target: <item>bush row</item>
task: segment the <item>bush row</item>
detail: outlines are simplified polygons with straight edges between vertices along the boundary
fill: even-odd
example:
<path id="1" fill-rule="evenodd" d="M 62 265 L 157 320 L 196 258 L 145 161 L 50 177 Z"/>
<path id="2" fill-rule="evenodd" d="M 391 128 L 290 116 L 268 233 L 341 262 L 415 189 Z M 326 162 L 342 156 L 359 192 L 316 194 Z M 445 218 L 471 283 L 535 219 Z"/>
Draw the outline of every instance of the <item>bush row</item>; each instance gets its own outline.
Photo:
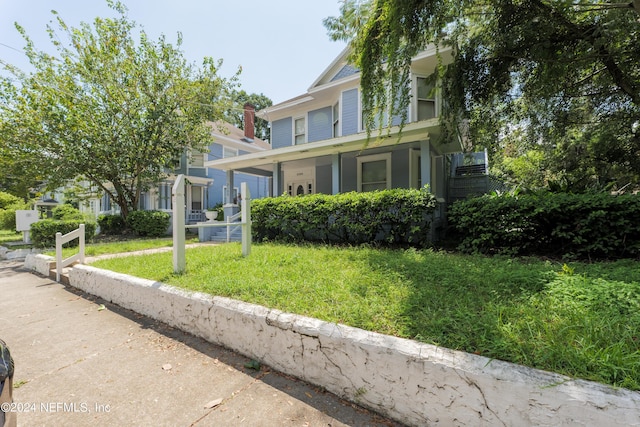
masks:
<path id="1" fill-rule="evenodd" d="M 389 190 L 362 193 L 354 192 L 333 195 L 317 194 L 295 197 L 284 196 L 260 199 L 252 201 L 252 223 L 253 237 L 258 241 L 272 240 L 293 242 L 302 241 L 317 241 L 356 244 L 366 243 L 387 244 L 407 244 L 415 246 L 426 246 L 428 238 L 431 220 L 436 204 L 435 197 L 425 189 L 393 189 Z"/>
<path id="2" fill-rule="evenodd" d="M 165 236 L 170 224 L 171 216 L 167 212 L 157 211 L 132 211 L 127 218 L 127 223 L 133 232 L 140 236 L 155 237 Z"/>
<path id="3" fill-rule="evenodd" d="M 31 224 L 31 237 L 34 245 L 38 247 L 51 248 L 55 247 L 56 239 L 56 233 L 59 232 L 64 235 L 79 228 L 80 224 L 85 223 L 85 241 L 91 241 L 96 231 L 96 224 L 91 222 L 86 222 L 83 220 L 63 220 L 46 219 Z M 67 243 L 63 247 L 74 247 L 79 244 L 79 240 L 75 239 Z"/>
<path id="4" fill-rule="evenodd" d="M 640 195 L 613 195 L 602 193 L 586 194 L 544 193 L 521 195 L 508 194 L 484 196 L 454 203 L 449 210 L 450 235 L 458 245 L 458 249 L 465 252 L 552 256 L 585 259 L 599 259 L 637 257 L 640 253 Z"/>

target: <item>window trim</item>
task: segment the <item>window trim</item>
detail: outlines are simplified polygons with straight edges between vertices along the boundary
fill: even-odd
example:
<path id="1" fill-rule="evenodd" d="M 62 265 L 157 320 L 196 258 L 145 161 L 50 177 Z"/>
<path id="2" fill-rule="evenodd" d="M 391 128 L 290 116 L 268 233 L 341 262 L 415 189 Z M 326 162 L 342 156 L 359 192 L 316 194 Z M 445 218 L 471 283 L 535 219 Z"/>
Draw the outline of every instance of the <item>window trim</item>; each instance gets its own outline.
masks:
<path id="1" fill-rule="evenodd" d="M 392 155 L 390 151 L 386 153 L 376 154 L 357 157 L 357 190 L 362 193 L 362 165 L 365 163 L 373 162 L 381 160 L 386 160 L 386 189 L 391 189 L 391 180 L 392 174 L 391 167 Z"/>
<path id="2" fill-rule="evenodd" d="M 414 122 L 421 121 L 418 116 L 419 112 L 418 106 L 420 101 L 433 101 L 434 107 L 434 117 L 427 119 L 421 119 L 424 120 L 431 120 L 440 116 L 439 111 L 440 106 L 438 94 L 439 92 L 438 81 L 434 82 L 433 94 L 433 98 L 418 98 L 418 79 L 427 79 L 431 76 L 420 74 L 414 74 L 412 81 L 412 93 L 414 94 L 411 105 L 413 112 L 411 115 Z"/>
<path id="3" fill-rule="evenodd" d="M 333 137 L 336 138 L 340 136 L 342 132 L 341 131 L 340 108 L 340 99 L 333 104 L 332 109 L 332 129 Z"/>
<path id="4" fill-rule="evenodd" d="M 301 116 L 293 117 L 292 123 L 293 145 L 298 145 L 306 143 L 307 141 L 308 134 L 307 129 L 307 119 L 306 115 Z M 296 133 L 296 123 L 299 119 L 304 121 L 304 128 L 302 133 Z M 303 140 L 300 144 L 298 143 L 297 142 L 298 136 L 303 136 L 304 138 L 304 142 Z"/>

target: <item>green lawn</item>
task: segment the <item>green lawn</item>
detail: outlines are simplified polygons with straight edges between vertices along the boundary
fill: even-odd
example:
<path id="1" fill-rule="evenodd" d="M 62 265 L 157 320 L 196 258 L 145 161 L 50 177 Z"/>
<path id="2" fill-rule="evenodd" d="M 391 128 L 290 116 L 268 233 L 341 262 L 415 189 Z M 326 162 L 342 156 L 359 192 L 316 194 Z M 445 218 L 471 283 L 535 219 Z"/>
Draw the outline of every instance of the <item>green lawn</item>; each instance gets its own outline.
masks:
<path id="1" fill-rule="evenodd" d="M 21 242 L 23 239 L 23 235 L 22 233 L 18 233 L 12 230 L 0 230 L 0 245 L 2 245 L 8 242 Z"/>
<path id="2" fill-rule="evenodd" d="M 171 237 L 164 237 L 162 238 L 137 238 L 126 240 L 121 240 L 89 243 L 85 245 L 85 256 L 95 256 L 117 253 L 122 253 L 167 247 L 172 247 L 173 241 Z M 63 259 L 71 256 L 78 252 L 78 246 L 69 248 L 63 248 Z M 188 236 L 185 243 L 194 243 L 198 241 L 197 237 Z M 48 250 L 43 254 L 55 257 L 55 250 Z"/>
<path id="3" fill-rule="evenodd" d="M 250 257 L 242 258 L 239 244 L 201 247 L 187 250 L 187 272 L 181 275 L 172 274 L 172 252 L 158 254 L 96 261 L 95 266 L 163 282 L 186 289 L 224 296 L 321 319 L 522 364 L 575 377 L 592 380 L 636 390 L 640 390 L 640 272 L 637 261 L 629 260 L 595 264 L 572 263 L 568 265 L 549 261 L 461 255 L 429 250 L 388 250 L 365 247 L 297 246 L 270 244 L 254 244 Z"/>

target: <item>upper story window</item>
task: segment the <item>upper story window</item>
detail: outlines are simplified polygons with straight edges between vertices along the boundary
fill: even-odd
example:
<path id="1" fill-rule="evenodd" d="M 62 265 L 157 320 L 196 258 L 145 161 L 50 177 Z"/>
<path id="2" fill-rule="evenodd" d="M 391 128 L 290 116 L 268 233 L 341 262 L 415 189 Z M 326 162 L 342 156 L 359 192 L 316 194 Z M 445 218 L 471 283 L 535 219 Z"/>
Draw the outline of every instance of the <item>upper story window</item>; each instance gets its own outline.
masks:
<path id="1" fill-rule="evenodd" d="M 306 122 L 304 117 L 301 117 L 294 120 L 294 141 L 295 145 L 304 144 L 306 141 Z"/>
<path id="2" fill-rule="evenodd" d="M 340 132 L 339 127 L 339 103 L 336 103 L 333 107 L 333 137 L 338 137 Z"/>
<path id="3" fill-rule="evenodd" d="M 235 157 L 238 156 L 238 150 L 234 148 L 226 147 L 227 146 L 223 147 L 223 158 Z"/>
<path id="4" fill-rule="evenodd" d="M 190 154 L 189 162 L 189 166 L 193 168 L 200 168 L 204 167 L 204 154 L 201 152 L 193 150 Z"/>
<path id="5" fill-rule="evenodd" d="M 434 118 L 436 117 L 436 109 L 435 88 L 433 84 L 429 82 L 429 79 L 422 77 L 417 77 L 416 82 L 417 106 L 416 104 L 417 115 L 416 119 L 419 121 Z"/>

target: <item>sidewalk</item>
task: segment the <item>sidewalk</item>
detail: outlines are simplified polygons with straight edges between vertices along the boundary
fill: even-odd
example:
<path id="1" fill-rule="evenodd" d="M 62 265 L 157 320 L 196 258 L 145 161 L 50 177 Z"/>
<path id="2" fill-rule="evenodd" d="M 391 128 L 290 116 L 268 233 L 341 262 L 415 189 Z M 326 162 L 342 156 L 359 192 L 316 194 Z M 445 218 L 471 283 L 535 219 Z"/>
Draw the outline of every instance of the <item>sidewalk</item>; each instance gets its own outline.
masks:
<path id="1" fill-rule="evenodd" d="M 71 288 L 23 270 L 21 261 L 0 261 L 0 335 L 9 345 L 16 363 L 14 399 L 20 426 L 319 426 L 395 426 L 399 425 L 317 388 L 264 367 L 252 369 L 247 358 Z"/>

